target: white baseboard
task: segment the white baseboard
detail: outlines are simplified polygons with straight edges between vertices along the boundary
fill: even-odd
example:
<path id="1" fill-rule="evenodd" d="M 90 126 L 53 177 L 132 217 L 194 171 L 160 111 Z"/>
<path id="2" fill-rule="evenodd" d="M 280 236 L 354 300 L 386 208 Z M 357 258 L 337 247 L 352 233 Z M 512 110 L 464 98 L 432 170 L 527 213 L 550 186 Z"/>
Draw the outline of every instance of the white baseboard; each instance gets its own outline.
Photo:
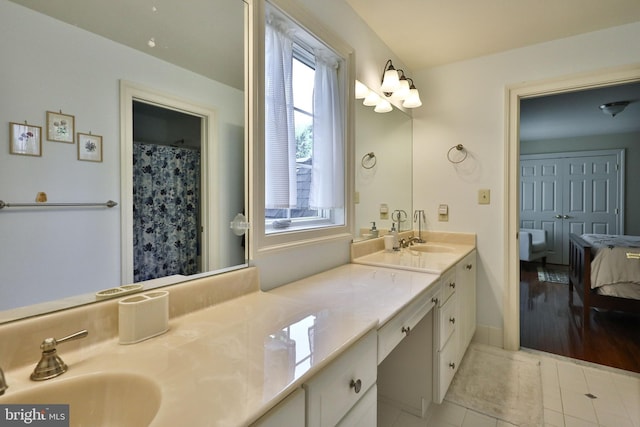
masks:
<path id="1" fill-rule="evenodd" d="M 503 333 L 503 328 L 497 328 L 485 325 L 477 325 L 475 335 L 474 333 L 473 342 L 479 343 L 496 347 L 500 348 L 504 348 Z"/>

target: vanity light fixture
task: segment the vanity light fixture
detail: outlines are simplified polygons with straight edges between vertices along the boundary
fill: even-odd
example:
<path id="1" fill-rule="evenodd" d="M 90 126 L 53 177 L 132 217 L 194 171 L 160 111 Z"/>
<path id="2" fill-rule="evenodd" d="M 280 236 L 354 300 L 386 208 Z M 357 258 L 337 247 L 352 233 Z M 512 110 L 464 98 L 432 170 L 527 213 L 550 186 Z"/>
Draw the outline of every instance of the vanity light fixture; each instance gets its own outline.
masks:
<path id="1" fill-rule="evenodd" d="M 356 79 L 355 84 L 355 99 L 363 99 L 363 105 L 368 106 L 374 107 L 374 111 L 380 113 L 385 113 L 394 110 L 390 102 L 383 98 L 375 92 L 371 90 L 365 85 Z"/>
<path id="2" fill-rule="evenodd" d="M 599 106 L 600 110 L 605 114 L 609 114 L 613 117 L 622 112 L 630 103 L 629 101 L 620 101 L 616 102 L 606 103 Z"/>
<path id="3" fill-rule="evenodd" d="M 404 101 L 402 105 L 406 108 L 415 108 L 422 105 L 419 95 L 419 93 L 412 79 L 406 76 L 403 70 L 401 69 L 396 70 L 390 58 L 385 64 L 381 81 L 381 90 L 386 97 L 393 97 L 394 100 Z"/>

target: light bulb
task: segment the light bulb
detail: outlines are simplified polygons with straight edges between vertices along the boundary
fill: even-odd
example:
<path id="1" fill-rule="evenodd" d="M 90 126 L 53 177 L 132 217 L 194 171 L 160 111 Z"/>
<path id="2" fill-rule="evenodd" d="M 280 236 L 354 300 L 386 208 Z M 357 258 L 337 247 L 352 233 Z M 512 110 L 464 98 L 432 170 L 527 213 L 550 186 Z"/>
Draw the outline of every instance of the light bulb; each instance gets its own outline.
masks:
<path id="1" fill-rule="evenodd" d="M 389 112 L 393 109 L 391 105 L 388 101 L 384 99 L 380 99 L 380 100 L 376 106 L 375 105 L 374 111 L 377 113 L 384 113 Z"/>
<path id="2" fill-rule="evenodd" d="M 402 105 L 406 108 L 415 108 L 419 107 L 423 104 L 422 103 L 420 99 L 418 90 L 414 87 L 410 89 L 408 97 L 405 100 Z"/>
<path id="3" fill-rule="evenodd" d="M 372 91 L 370 91 L 368 95 L 364 98 L 363 105 L 368 106 L 373 106 L 377 105 L 380 100 L 380 96 L 376 93 Z"/>
<path id="4" fill-rule="evenodd" d="M 405 100 L 409 94 L 410 92 L 410 88 L 408 80 L 405 78 L 399 80 L 399 86 L 397 90 L 393 92 L 393 93 L 392 97 L 397 100 Z"/>
<path id="5" fill-rule="evenodd" d="M 385 70 L 383 81 L 381 87 L 381 92 L 393 92 L 398 89 L 399 85 L 399 75 L 397 71 L 391 66 L 386 72 Z"/>
<path id="6" fill-rule="evenodd" d="M 359 81 L 355 79 L 355 98 L 358 99 L 362 99 L 366 97 L 369 92 L 369 91 L 368 87 Z"/>

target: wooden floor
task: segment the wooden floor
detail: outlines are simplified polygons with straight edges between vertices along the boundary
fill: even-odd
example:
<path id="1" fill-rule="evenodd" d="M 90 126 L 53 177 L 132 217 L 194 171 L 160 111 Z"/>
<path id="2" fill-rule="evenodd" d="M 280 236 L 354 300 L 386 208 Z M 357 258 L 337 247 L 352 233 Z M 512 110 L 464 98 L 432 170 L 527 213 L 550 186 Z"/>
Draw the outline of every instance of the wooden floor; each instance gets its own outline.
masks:
<path id="1" fill-rule="evenodd" d="M 533 349 L 640 373 L 640 314 L 634 314 L 591 310 L 591 324 L 587 333 L 581 333 L 581 307 L 569 308 L 569 285 L 539 281 L 537 270 L 540 264 L 522 262 L 521 267 L 520 296 L 520 338 L 522 347 Z M 567 270 L 567 266 L 547 265 L 552 270 Z M 575 294 L 573 300 L 576 305 L 582 304 L 580 298 Z"/>

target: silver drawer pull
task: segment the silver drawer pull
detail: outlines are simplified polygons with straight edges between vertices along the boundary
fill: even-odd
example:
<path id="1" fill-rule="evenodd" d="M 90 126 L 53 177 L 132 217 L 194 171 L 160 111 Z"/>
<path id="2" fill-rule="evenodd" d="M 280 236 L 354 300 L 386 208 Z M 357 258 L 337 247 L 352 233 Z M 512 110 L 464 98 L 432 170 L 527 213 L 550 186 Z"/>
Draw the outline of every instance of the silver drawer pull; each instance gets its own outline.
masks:
<path id="1" fill-rule="evenodd" d="M 455 368 L 456 366 L 454 362 L 450 362 L 449 364 L 449 368 L 450 367 L 455 370 Z"/>
<path id="2" fill-rule="evenodd" d="M 455 324 L 455 317 L 452 317 L 448 320 L 453 324 Z"/>
<path id="3" fill-rule="evenodd" d="M 449 287 L 452 287 L 450 288 L 455 289 L 456 285 L 456 283 L 455 282 L 451 282 L 450 284 L 449 282 Z"/>
<path id="4" fill-rule="evenodd" d="M 357 380 L 351 380 L 350 387 L 353 388 L 356 394 L 360 392 L 361 390 L 362 385 L 362 381 L 359 379 Z"/>
<path id="5" fill-rule="evenodd" d="M 401 332 L 407 334 L 405 335 L 409 335 L 409 334 L 411 330 L 412 329 L 408 326 L 404 326 L 401 328 Z"/>
<path id="6" fill-rule="evenodd" d="M 468 264 L 464 267 L 468 270 L 471 270 L 473 266 L 472 264 Z"/>

